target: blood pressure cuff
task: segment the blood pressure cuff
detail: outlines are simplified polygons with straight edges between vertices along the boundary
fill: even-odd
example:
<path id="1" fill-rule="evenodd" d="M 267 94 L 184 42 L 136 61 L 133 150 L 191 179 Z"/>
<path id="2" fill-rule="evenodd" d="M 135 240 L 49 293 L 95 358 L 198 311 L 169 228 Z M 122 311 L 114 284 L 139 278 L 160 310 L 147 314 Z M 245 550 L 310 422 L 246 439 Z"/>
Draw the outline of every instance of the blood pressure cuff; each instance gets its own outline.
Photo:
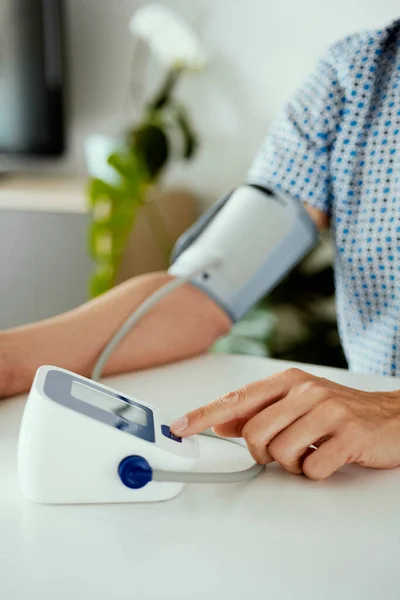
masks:
<path id="1" fill-rule="evenodd" d="M 173 251 L 169 272 L 176 277 L 186 277 L 191 283 L 205 292 L 227 312 L 233 322 L 240 320 L 247 312 L 284 278 L 287 273 L 302 259 L 317 242 L 318 234 L 316 227 L 301 202 L 279 192 L 250 185 L 243 185 L 223 197 L 199 218 L 197 222 L 184 233 L 177 242 Z"/>

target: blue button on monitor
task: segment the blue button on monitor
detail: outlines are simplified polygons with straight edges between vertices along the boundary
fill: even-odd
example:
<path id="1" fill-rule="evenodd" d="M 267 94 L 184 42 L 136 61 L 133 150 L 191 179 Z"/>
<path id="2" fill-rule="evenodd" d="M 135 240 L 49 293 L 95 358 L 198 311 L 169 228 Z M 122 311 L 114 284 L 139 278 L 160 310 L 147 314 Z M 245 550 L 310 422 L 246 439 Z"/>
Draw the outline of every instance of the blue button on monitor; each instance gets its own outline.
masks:
<path id="1" fill-rule="evenodd" d="M 143 487 L 152 480 L 152 469 L 146 460 L 142 456 L 126 456 L 120 463 L 118 467 L 118 472 L 121 482 L 127 487 L 134 489 L 139 489 Z"/>
<path id="2" fill-rule="evenodd" d="M 177 436 L 170 431 L 170 427 L 166 425 L 162 425 L 161 428 L 162 434 L 170 439 L 171 439 L 177 442 L 182 442 L 182 438 L 178 436 Z"/>

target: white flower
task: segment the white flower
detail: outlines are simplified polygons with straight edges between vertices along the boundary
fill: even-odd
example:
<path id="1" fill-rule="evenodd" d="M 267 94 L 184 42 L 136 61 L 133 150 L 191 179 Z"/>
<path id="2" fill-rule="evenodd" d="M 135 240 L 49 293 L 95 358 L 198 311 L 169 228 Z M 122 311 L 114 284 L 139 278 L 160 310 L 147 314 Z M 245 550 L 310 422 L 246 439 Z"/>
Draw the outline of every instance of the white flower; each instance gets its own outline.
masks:
<path id="1" fill-rule="evenodd" d="M 164 65 L 168 68 L 195 70 L 201 69 L 205 63 L 205 56 L 197 38 L 185 21 L 177 14 L 159 4 L 152 4 L 137 11 L 133 16 L 130 22 L 129 28 L 132 35 L 145 41 L 153 52 Z"/>

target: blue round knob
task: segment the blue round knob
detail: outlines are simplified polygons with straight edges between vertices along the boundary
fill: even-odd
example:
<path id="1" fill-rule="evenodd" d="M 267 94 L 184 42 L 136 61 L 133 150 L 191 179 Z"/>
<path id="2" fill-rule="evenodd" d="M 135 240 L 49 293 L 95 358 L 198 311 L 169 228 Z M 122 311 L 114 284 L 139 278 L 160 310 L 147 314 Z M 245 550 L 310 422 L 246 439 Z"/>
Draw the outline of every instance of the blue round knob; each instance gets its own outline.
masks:
<path id="1" fill-rule="evenodd" d="M 132 456 L 134 455 L 123 458 L 118 467 L 118 473 L 122 483 L 127 487 L 134 489 L 138 489 L 143 487 L 152 480 L 152 469 L 146 460 L 140 456 Z"/>

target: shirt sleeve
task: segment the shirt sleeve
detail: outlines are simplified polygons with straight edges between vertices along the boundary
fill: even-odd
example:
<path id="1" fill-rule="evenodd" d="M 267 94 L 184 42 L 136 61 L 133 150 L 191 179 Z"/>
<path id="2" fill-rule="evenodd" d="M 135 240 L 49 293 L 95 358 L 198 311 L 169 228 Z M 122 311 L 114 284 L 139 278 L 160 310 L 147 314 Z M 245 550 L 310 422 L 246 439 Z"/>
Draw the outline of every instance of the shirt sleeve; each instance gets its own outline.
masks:
<path id="1" fill-rule="evenodd" d="M 260 149 L 247 175 L 247 182 L 253 184 L 280 190 L 328 214 L 330 210 L 333 196 L 331 188 L 330 153 L 340 126 L 346 100 L 338 80 L 332 54 L 328 53 L 325 57 L 319 61 L 314 71 L 305 81 L 285 106 L 273 124 Z"/>

